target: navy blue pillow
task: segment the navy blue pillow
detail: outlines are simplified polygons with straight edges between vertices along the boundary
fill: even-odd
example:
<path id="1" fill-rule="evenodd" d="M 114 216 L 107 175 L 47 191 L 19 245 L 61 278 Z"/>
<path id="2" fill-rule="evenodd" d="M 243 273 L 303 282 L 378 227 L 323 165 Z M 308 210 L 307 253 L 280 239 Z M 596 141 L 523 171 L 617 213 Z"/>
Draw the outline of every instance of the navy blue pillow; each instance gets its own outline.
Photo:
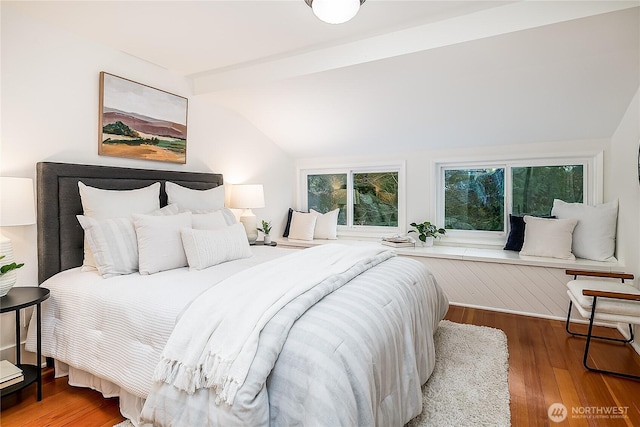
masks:
<path id="1" fill-rule="evenodd" d="M 514 215 L 509 214 L 510 224 L 510 231 L 505 245 L 504 250 L 521 251 L 524 241 L 525 233 L 525 227 L 524 216 L 520 216 Z M 553 219 L 556 217 L 554 216 L 542 216 L 539 218 Z"/>
<path id="2" fill-rule="evenodd" d="M 516 216 L 509 214 L 510 226 L 510 230 L 504 250 L 520 251 L 523 245 L 525 232 L 525 224 L 523 216 Z"/>
<path id="3" fill-rule="evenodd" d="M 291 221 L 292 219 L 293 209 L 289 208 L 288 212 L 288 216 L 286 226 L 283 235 L 283 237 L 287 237 L 289 236 Z"/>

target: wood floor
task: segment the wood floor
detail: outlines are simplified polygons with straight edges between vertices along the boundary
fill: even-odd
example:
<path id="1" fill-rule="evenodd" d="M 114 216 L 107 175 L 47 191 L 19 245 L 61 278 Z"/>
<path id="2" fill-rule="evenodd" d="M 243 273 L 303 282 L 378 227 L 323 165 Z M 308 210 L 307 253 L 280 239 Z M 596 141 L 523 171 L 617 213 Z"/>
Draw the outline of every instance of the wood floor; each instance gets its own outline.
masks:
<path id="1" fill-rule="evenodd" d="M 453 306 L 445 317 L 451 321 L 500 328 L 507 334 L 509 350 L 509 384 L 511 399 L 512 426 L 640 426 L 640 382 L 585 371 L 581 364 L 584 340 L 567 336 L 563 322 Z M 20 426 L 58 426 L 109 427 L 122 421 L 118 408 L 117 399 L 105 399 L 95 391 L 70 387 L 65 378 L 54 379 L 52 369 L 47 369 L 44 378 L 43 401 L 35 402 L 35 384 L 16 394 L 2 399 L 1 405 L 0 422 L 3 427 Z M 601 368 L 618 367 L 640 374 L 640 357 L 627 346 L 598 342 L 593 345 L 594 364 Z M 550 406 L 555 403 L 562 403 L 568 409 L 568 417 L 561 423 L 551 422 L 547 414 Z M 601 327 L 601 333 L 615 335 L 616 331 Z M 617 413 L 616 418 L 605 415 L 613 411 Z"/>

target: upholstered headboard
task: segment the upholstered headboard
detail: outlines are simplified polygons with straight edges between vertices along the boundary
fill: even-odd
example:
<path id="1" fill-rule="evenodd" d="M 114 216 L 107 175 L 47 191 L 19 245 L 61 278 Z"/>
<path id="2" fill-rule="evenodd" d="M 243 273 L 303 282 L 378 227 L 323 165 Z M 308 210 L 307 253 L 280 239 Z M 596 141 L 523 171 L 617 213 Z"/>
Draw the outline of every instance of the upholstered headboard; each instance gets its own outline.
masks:
<path id="1" fill-rule="evenodd" d="M 160 206 L 167 205 L 167 196 L 165 190 L 165 181 L 172 181 L 182 186 L 194 189 L 209 189 L 223 184 L 222 174 L 136 169 L 115 167 L 46 162 L 37 163 L 37 208 L 38 246 L 38 269 L 39 283 L 61 271 L 81 265 L 83 260 L 83 231 L 75 215 L 83 213 L 78 186 L 78 180 L 90 186 L 104 189 L 125 190 L 142 188 L 157 182 L 161 182 Z"/>

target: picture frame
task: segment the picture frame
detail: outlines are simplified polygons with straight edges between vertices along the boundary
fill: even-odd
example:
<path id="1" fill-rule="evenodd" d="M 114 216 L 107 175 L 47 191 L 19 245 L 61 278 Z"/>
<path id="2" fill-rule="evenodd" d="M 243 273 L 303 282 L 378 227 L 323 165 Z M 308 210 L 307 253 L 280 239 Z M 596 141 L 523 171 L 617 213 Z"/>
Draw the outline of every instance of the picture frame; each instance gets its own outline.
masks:
<path id="1" fill-rule="evenodd" d="M 102 71 L 100 75 L 99 122 L 98 154 L 101 155 L 186 164 L 187 148 L 187 127 L 188 99 L 183 97 Z"/>

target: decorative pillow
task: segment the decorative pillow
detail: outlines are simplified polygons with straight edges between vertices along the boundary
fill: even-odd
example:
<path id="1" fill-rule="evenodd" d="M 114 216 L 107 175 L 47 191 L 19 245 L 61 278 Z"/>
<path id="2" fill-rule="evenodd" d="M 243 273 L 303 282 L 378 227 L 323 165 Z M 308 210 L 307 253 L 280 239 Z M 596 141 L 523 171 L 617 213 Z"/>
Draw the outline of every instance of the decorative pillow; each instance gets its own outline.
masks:
<path id="1" fill-rule="evenodd" d="M 140 213 L 145 214 L 160 208 L 160 183 L 155 183 L 151 185 L 140 189 L 128 190 L 108 190 L 91 187 L 79 181 L 78 185 L 84 216 L 98 219 L 119 218 L 130 218 L 133 213 Z M 88 243 L 85 238 L 84 249 L 84 258 L 82 270 L 89 271 L 96 269 L 96 263 L 92 254 Z"/>
<path id="2" fill-rule="evenodd" d="M 192 225 L 194 229 L 207 230 L 214 230 L 227 227 L 229 225 L 222 209 L 217 211 L 213 211 L 209 213 L 196 214 L 192 214 Z"/>
<path id="3" fill-rule="evenodd" d="M 524 216 L 509 215 L 510 223 L 510 229 L 506 244 L 505 245 L 504 250 L 521 251 L 524 240 L 525 232 L 525 227 Z M 539 218 L 547 218 L 545 219 L 556 218 L 553 216 L 543 216 Z"/>
<path id="4" fill-rule="evenodd" d="M 138 249 L 135 230 L 131 218 L 96 219 L 81 215 L 76 216 L 85 232 L 85 239 L 92 254 L 95 262 L 95 266 L 102 277 L 107 278 L 117 275 L 130 274 L 138 270 Z"/>
<path id="5" fill-rule="evenodd" d="M 195 190 L 181 186 L 172 182 L 166 181 L 165 186 L 169 204 L 173 203 L 177 203 L 182 212 L 188 211 L 207 210 L 209 211 L 223 209 L 225 200 L 225 190 L 223 185 L 207 190 Z"/>
<path id="6" fill-rule="evenodd" d="M 186 228 L 181 230 L 181 235 L 184 248 L 188 262 L 190 268 L 199 270 L 225 262 L 252 256 L 244 228 L 242 224 L 236 224 L 217 230 L 199 230 Z"/>
<path id="7" fill-rule="evenodd" d="M 312 209 L 309 212 L 316 215 L 316 222 L 314 232 L 314 239 L 337 239 L 337 225 L 339 210 L 339 208 L 323 214 Z"/>
<path id="8" fill-rule="evenodd" d="M 607 261 L 612 259 L 615 253 L 618 201 L 592 206 L 581 203 L 567 203 L 561 200 L 555 199 L 551 213 L 558 218 L 576 218 L 578 222 L 573 233 L 573 252 L 577 257 L 599 261 Z"/>
<path id="9" fill-rule="evenodd" d="M 288 237 L 290 232 L 290 228 L 292 219 L 293 209 L 289 208 L 287 216 L 287 222 L 283 233 L 283 237 Z"/>
<path id="10" fill-rule="evenodd" d="M 162 271 L 187 266 L 187 261 L 180 233 L 183 228 L 192 228 L 192 215 L 189 211 L 170 216 L 158 216 L 134 214 L 133 219 L 137 238 L 139 257 L 139 274 L 152 274 Z"/>
<path id="11" fill-rule="evenodd" d="M 192 214 L 209 214 L 219 212 L 221 212 L 224 218 L 227 225 L 232 225 L 238 223 L 237 219 L 234 213 L 228 208 L 222 208 L 224 209 L 212 210 L 191 210 Z"/>
<path id="12" fill-rule="evenodd" d="M 104 279 L 117 275 L 128 274 L 138 271 L 138 251 L 136 233 L 132 220 L 128 218 L 97 219 L 77 214 L 77 218 L 84 230 L 89 252 L 96 266 L 91 269 L 97 269 Z M 179 213 L 176 203 L 151 212 L 150 215 L 162 216 L 173 215 Z"/>
<path id="13" fill-rule="evenodd" d="M 293 211 L 288 238 L 292 239 L 313 241 L 315 225 L 317 219 L 317 215 L 312 213 L 304 213 Z"/>
<path id="14" fill-rule="evenodd" d="M 571 252 L 573 231 L 577 223 L 577 219 L 549 219 L 539 218 L 527 215 L 523 217 L 526 225 L 524 241 L 520 255 L 525 255 L 556 258 L 573 260 L 576 256 Z"/>
<path id="15" fill-rule="evenodd" d="M 140 213 L 145 214 L 160 208 L 160 183 L 156 183 L 144 188 L 132 190 L 107 190 L 90 187 L 79 181 L 78 184 L 83 210 L 83 215 L 97 219 L 118 218 L 124 217 L 129 218 L 135 213 Z"/>

